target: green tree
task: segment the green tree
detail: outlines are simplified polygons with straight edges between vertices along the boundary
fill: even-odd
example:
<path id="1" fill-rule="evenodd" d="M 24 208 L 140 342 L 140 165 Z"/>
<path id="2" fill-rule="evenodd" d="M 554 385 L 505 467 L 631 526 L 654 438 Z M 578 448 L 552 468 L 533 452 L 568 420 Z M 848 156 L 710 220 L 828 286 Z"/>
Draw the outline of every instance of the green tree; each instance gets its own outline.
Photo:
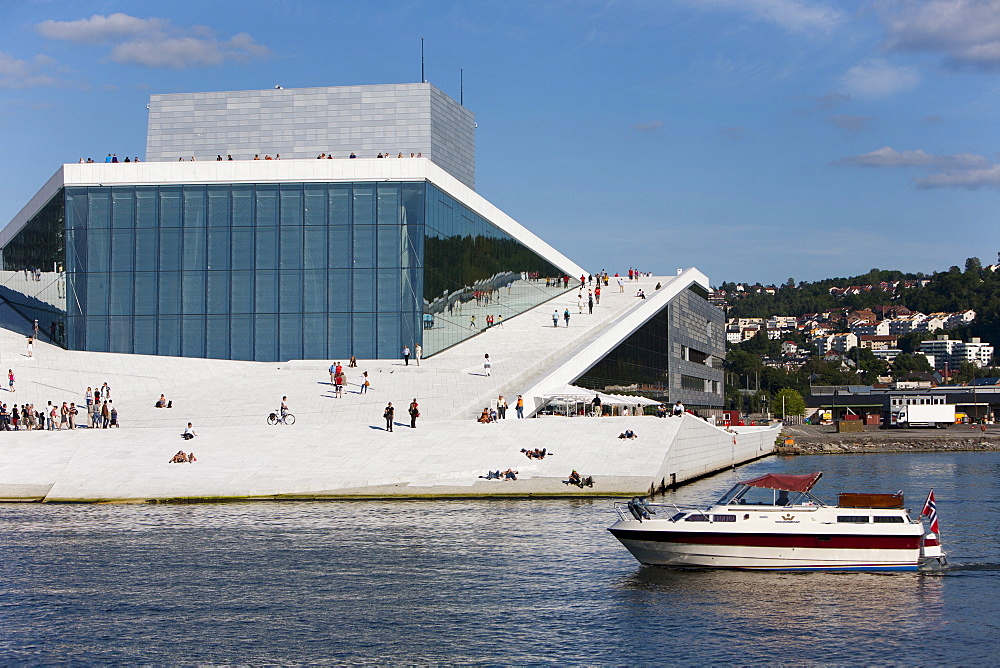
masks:
<path id="1" fill-rule="evenodd" d="M 978 272 L 982 270 L 982 263 L 978 257 L 971 257 L 966 260 L 965 264 L 965 268 L 966 272 Z"/>
<path id="2" fill-rule="evenodd" d="M 896 357 L 892 367 L 892 374 L 895 379 L 900 380 L 905 378 L 908 374 L 916 372 L 929 372 L 933 371 L 926 357 L 922 355 L 911 355 L 902 353 Z"/>
<path id="3" fill-rule="evenodd" d="M 969 362 L 962 362 L 958 371 L 958 372 L 952 375 L 951 382 L 957 384 L 966 384 L 977 377 L 977 367 L 973 364 Z"/>
<path id="4" fill-rule="evenodd" d="M 775 357 L 780 355 L 781 345 L 780 341 L 769 338 L 765 329 L 761 329 L 750 339 L 741 345 L 742 350 L 752 354 Z"/>
<path id="5" fill-rule="evenodd" d="M 865 348 L 852 348 L 846 355 L 847 358 L 857 361 L 858 367 L 858 371 L 861 375 L 862 381 L 866 384 L 872 384 L 877 382 L 878 377 L 888 375 L 889 365 L 887 362 L 876 357 L 871 349 Z"/>
<path id="6" fill-rule="evenodd" d="M 806 410 L 806 404 L 801 394 L 796 390 L 789 388 L 784 388 L 774 395 L 771 404 L 773 413 L 785 415 L 804 415 Z"/>

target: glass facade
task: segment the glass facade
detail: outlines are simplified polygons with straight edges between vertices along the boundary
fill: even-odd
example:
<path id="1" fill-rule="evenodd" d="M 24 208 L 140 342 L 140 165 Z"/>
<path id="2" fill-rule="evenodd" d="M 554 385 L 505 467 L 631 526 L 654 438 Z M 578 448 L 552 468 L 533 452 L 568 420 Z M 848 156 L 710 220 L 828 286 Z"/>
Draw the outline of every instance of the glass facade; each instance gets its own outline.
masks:
<path id="1" fill-rule="evenodd" d="M 716 333 L 723 331 L 724 313 L 707 302 L 707 292 L 695 284 L 675 296 L 654 316 L 630 335 L 576 381 L 574 385 L 600 391 L 641 395 L 661 402 L 670 403 L 680 400 L 689 409 L 721 408 L 723 371 L 718 363 L 724 353 L 724 342 Z"/>
<path id="2" fill-rule="evenodd" d="M 428 185 L 428 201 L 423 253 L 424 261 L 424 350 L 438 352 L 487 328 L 491 316 L 494 326 L 565 291 L 558 280 L 564 273 L 516 240 L 432 185 Z"/>
<path id="3" fill-rule="evenodd" d="M 65 343 L 66 284 L 65 279 L 65 202 L 61 192 L 51 199 L 27 225 L 14 235 L 2 250 L 3 267 L 0 294 L 9 306 L 30 324 L 38 319 L 40 339 L 61 345 Z"/>
<path id="4" fill-rule="evenodd" d="M 661 401 L 668 401 L 670 397 L 669 371 L 670 367 L 670 352 L 668 308 L 664 307 L 656 315 L 635 331 L 600 361 L 573 383 L 578 386 L 603 392 L 636 394 Z"/>
<path id="5" fill-rule="evenodd" d="M 483 330 L 489 315 L 511 317 L 562 292 L 553 278 L 562 272 L 439 189 L 426 182 L 359 182 L 351 183 L 284 183 L 92 187 L 66 187 L 3 248 L 4 271 L 28 319 L 46 308 L 58 341 L 69 349 L 266 361 L 296 359 L 389 358 L 398 356 L 403 345 L 422 344 L 426 357 Z M 22 282 L 50 286 L 62 301 L 44 302 L 11 277 L 19 273 L 36 277 L 40 267 L 43 280 Z"/>

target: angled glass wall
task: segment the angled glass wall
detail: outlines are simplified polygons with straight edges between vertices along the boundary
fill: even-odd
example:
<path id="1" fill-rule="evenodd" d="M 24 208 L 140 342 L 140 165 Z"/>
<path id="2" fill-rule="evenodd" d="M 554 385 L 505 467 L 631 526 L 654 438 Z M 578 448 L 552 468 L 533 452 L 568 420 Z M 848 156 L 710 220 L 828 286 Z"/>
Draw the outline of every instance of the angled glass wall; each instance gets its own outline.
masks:
<path id="1" fill-rule="evenodd" d="M 670 351 L 668 307 L 664 307 L 656 315 L 635 331 L 576 381 L 575 385 L 602 392 L 635 394 L 662 401 L 668 401 L 670 397 Z"/>
<path id="2" fill-rule="evenodd" d="M 674 297 L 655 315 L 573 383 L 578 386 L 600 391 L 640 395 L 668 404 L 680 400 L 688 409 L 721 408 L 723 404 L 722 388 L 723 374 L 721 363 L 724 353 L 724 313 L 706 300 L 707 292 L 696 286 L 692 286 Z"/>
<path id="3" fill-rule="evenodd" d="M 426 357 L 484 330 L 491 320 L 498 323 L 566 291 L 556 279 L 563 273 L 519 242 L 432 185 L 424 182 L 358 182 L 66 187 L 3 248 L 5 285 L 28 323 L 37 317 L 44 332 L 52 322 L 54 339 L 69 349 L 265 361 L 296 359 L 393 358 L 404 345 L 422 344 Z"/>
<path id="4" fill-rule="evenodd" d="M 40 340 L 63 345 L 65 340 L 66 286 L 64 269 L 65 259 L 65 239 L 64 235 L 65 207 L 64 194 L 60 191 L 14 235 L 2 250 L 3 267 L 0 277 L 0 295 L 12 309 L 25 319 L 26 332 L 30 332 L 34 321 L 38 319 Z"/>
<path id="5" fill-rule="evenodd" d="M 424 320 L 423 343 L 425 354 L 438 352 L 486 329 L 491 321 L 495 326 L 566 291 L 561 282 L 564 272 L 497 227 L 433 185 L 428 184 L 424 246 L 423 299 Z"/>

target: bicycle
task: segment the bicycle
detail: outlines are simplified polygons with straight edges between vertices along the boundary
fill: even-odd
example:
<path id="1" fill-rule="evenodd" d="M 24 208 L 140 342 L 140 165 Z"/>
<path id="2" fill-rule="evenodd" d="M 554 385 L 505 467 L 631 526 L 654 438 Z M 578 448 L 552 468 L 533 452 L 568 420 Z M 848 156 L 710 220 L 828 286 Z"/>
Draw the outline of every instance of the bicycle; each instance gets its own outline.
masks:
<path id="1" fill-rule="evenodd" d="M 267 423 L 270 425 L 282 424 L 289 425 L 293 425 L 295 421 L 295 416 L 290 413 L 286 413 L 282 416 L 279 409 L 270 413 L 267 418 Z"/>

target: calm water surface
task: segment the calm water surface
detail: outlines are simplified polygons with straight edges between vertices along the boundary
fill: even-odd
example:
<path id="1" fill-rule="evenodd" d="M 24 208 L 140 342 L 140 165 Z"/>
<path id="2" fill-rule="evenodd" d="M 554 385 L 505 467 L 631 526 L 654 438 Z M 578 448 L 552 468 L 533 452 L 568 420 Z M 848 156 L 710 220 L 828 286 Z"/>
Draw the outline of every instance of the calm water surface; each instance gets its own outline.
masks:
<path id="1" fill-rule="evenodd" d="M 906 492 L 908 507 L 918 511 L 928 487 L 935 486 L 945 545 L 957 567 L 943 574 L 789 573 L 667 570 L 640 566 L 605 529 L 614 519 L 609 500 L 262 503 L 204 505 L 80 506 L 0 505 L 0 664 L 115 663 L 367 663 L 774 664 L 983 665 L 1000 663 L 996 601 L 1000 574 L 997 509 L 1000 492 L 1000 455 L 995 452 L 771 458 L 739 469 L 743 479 L 766 472 L 826 472 L 816 494 L 831 502 L 839 491 Z M 735 474 L 723 473 L 665 495 L 682 503 L 714 501 L 732 482 Z"/>

